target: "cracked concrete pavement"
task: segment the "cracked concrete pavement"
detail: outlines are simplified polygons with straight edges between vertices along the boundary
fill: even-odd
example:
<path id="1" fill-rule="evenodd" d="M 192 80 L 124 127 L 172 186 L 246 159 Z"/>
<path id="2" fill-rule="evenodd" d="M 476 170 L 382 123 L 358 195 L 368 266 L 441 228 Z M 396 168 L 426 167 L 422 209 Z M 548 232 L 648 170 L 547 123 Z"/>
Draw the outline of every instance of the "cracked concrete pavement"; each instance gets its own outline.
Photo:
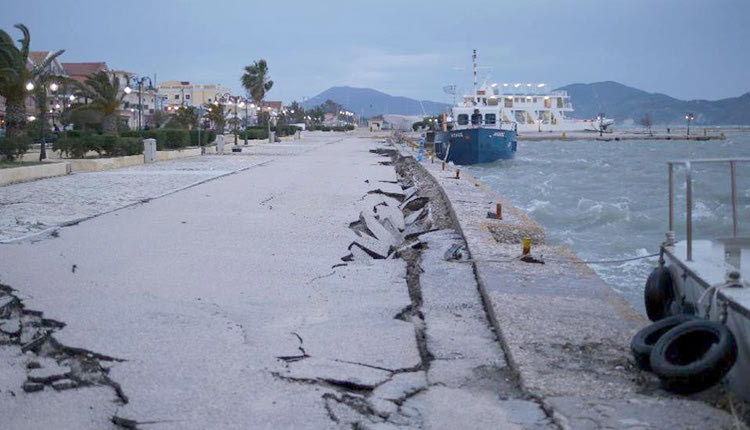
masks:
<path id="1" fill-rule="evenodd" d="M 394 211 L 413 185 L 422 192 L 425 178 L 401 178 L 400 185 L 393 166 L 369 151 L 381 145 L 375 139 L 354 135 L 314 134 L 301 143 L 248 147 L 246 153 L 218 158 L 251 161 L 261 153 L 267 163 L 61 229 L 57 237 L 0 246 L 0 282 L 13 288 L 26 308 L 44 312 L 45 317 L 66 323 L 53 337 L 61 344 L 124 360 L 107 363 L 108 378 L 118 383 L 129 401 L 124 403 L 107 387 L 89 385 L 63 392 L 20 393 L 24 364 L 33 359 L 13 345 L 0 346 L 1 365 L 11 369 L 0 383 L 0 415 L 11 428 L 108 428 L 114 415 L 120 423 L 143 423 L 154 429 L 391 427 L 428 428 L 484 427 L 509 428 L 548 428 L 551 424 L 539 405 L 519 390 L 486 317 L 471 266 L 443 260 L 447 248 L 464 242 L 447 221 L 433 190 L 426 208 L 404 209 L 408 225 Z M 376 258 L 351 243 L 371 230 L 355 231 L 349 226 L 361 219 L 372 223 L 371 212 L 382 229 L 370 224 L 380 237 L 367 236 L 389 259 Z M 440 229 L 405 247 L 400 245 L 430 228 Z"/>

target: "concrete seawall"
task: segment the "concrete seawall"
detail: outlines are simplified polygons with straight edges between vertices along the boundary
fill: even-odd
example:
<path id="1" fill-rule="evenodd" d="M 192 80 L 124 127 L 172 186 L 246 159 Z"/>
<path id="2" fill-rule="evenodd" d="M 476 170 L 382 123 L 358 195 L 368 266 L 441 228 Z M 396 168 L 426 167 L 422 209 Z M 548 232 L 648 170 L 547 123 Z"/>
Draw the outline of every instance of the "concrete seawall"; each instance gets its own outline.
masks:
<path id="1" fill-rule="evenodd" d="M 632 335 L 649 322 L 605 283 L 569 249 L 545 244 L 543 228 L 504 198 L 462 171 L 457 179 L 455 167 L 428 160 L 420 165 L 438 183 L 469 249 L 480 292 L 483 298 L 488 316 L 500 339 L 509 362 L 523 390 L 545 407 L 547 412 L 561 428 L 622 428 L 637 424 L 645 428 L 730 428 L 732 417 L 712 405 L 727 397 L 716 388 L 692 397 L 677 397 L 663 391 L 654 375 L 636 370 L 630 355 L 629 345 Z M 532 254 L 546 263 L 526 263 L 519 260 L 524 235 L 532 238 Z M 497 202 L 503 203 L 503 220 L 490 219 L 487 212 L 494 213 Z M 401 147 L 402 156 L 412 157 L 412 149 Z"/>

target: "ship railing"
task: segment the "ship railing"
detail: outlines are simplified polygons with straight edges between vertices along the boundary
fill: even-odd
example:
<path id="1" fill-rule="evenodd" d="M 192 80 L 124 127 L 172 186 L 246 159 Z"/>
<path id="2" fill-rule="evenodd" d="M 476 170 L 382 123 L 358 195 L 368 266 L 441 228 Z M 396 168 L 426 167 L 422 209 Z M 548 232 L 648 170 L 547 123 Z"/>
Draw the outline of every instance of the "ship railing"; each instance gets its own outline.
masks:
<path id="1" fill-rule="evenodd" d="M 730 195 L 732 215 L 733 231 L 733 237 L 737 238 L 738 232 L 737 195 L 737 182 L 736 178 L 737 164 L 744 163 L 750 163 L 750 158 L 718 158 L 714 159 L 676 160 L 667 162 L 668 167 L 669 195 L 669 231 L 674 233 L 674 165 L 684 165 L 686 186 L 686 239 L 687 261 L 692 261 L 692 241 L 693 237 L 692 224 L 692 166 L 696 164 L 728 164 L 730 171 Z"/>

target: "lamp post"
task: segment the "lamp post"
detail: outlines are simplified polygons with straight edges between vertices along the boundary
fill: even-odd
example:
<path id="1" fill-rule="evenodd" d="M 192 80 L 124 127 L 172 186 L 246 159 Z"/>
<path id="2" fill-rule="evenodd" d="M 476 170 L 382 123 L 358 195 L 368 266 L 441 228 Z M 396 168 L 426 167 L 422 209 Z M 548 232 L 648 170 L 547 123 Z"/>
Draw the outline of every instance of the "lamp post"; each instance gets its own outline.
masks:
<path id="1" fill-rule="evenodd" d="M 137 86 L 138 92 L 138 130 L 141 131 L 142 117 L 142 97 L 143 85 L 147 80 L 149 85 L 148 88 L 149 90 L 153 90 L 153 83 L 150 78 L 146 76 L 139 78 L 134 76 L 128 79 L 128 84 L 132 82 L 134 86 Z M 132 91 L 131 87 L 127 85 L 124 90 L 126 94 L 130 94 Z"/>
<path id="2" fill-rule="evenodd" d="M 685 118 L 687 122 L 687 135 L 689 138 L 690 124 L 690 123 L 693 119 L 694 121 L 694 114 L 692 113 L 687 113 L 685 116 Z"/>
<path id="3" fill-rule="evenodd" d="M 236 147 L 238 143 L 237 129 L 239 124 L 238 115 L 238 107 L 244 107 L 246 104 L 246 100 L 240 96 L 233 96 L 228 93 L 224 95 L 229 101 L 229 105 L 234 104 L 234 143 Z M 242 106 L 238 105 L 242 104 Z"/>

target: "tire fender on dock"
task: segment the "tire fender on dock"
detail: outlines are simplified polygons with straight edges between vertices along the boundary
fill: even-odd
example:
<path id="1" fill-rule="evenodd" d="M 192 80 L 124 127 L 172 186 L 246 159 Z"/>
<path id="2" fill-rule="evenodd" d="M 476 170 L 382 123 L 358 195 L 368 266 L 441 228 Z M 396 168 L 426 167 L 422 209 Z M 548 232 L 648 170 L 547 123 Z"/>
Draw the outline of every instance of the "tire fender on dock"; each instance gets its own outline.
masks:
<path id="1" fill-rule="evenodd" d="M 637 366 L 642 370 L 651 371 L 650 358 L 652 349 L 659 339 L 665 334 L 672 329 L 683 323 L 696 319 L 696 317 L 689 315 L 677 315 L 662 319 L 647 326 L 642 329 L 635 335 L 631 341 L 631 350 Z"/>
<path id="2" fill-rule="evenodd" d="M 651 273 L 647 279 L 644 294 L 645 306 L 648 318 L 652 321 L 658 321 L 670 315 L 670 309 L 675 297 L 673 285 L 673 280 L 669 269 L 662 265 L 658 265 Z"/>
<path id="3" fill-rule="evenodd" d="M 737 359 L 738 347 L 734 336 L 726 326 L 718 322 L 705 320 L 695 320 L 683 323 L 665 333 L 656 343 L 651 352 L 650 363 L 654 372 L 660 379 L 665 388 L 673 392 L 685 394 L 701 391 L 718 383 L 730 370 Z"/>

